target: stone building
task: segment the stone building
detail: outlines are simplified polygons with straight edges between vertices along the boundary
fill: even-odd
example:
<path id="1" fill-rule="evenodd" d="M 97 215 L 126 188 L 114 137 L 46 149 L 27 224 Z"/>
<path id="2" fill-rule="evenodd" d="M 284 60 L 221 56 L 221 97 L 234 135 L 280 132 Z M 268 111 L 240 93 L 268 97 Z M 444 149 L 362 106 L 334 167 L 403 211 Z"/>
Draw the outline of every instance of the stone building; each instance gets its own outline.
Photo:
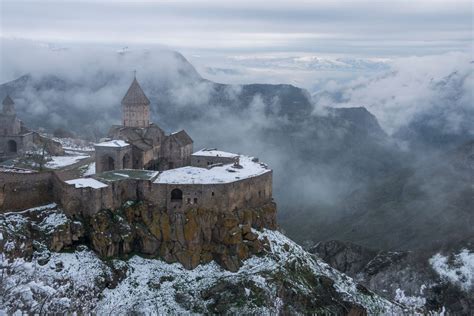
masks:
<path id="1" fill-rule="evenodd" d="M 150 102 L 140 86 L 135 77 L 133 82 L 122 100 L 122 125 L 111 126 L 108 136 L 112 141 L 101 143 L 95 145 L 96 153 L 96 173 L 118 169 L 136 169 L 165 170 L 190 165 L 191 163 L 191 155 L 193 151 L 193 140 L 184 130 L 168 135 L 157 125 L 150 122 Z M 124 143 L 114 143 L 115 140 L 120 140 Z"/>
<path id="2" fill-rule="evenodd" d="M 127 127 L 140 128 L 147 128 L 150 123 L 150 102 L 143 91 L 135 77 L 132 83 L 124 97 L 121 102 L 122 106 L 123 126 Z"/>
<path id="3" fill-rule="evenodd" d="M 25 127 L 22 121 L 18 119 L 15 109 L 15 104 L 11 97 L 7 94 L 2 103 L 3 107 L 0 116 L 0 159 L 1 161 L 17 157 L 24 154 L 28 151 L 39 149 L 45 146 L 46 151 L 52 154 L 64 154 L 63 148 L 59 143 L 44 137 L 35 132 L 31 131 Z"/>
<path id="4" fill-rule="evenodd" d="M 14 102 L 8 94 L 2 102 L 3 107 L 0 116 L 0 158 L 3 160 L 13 158 L 34 147 L 34 133 L 26 129 L 16 115 L 15 106 Z"/>

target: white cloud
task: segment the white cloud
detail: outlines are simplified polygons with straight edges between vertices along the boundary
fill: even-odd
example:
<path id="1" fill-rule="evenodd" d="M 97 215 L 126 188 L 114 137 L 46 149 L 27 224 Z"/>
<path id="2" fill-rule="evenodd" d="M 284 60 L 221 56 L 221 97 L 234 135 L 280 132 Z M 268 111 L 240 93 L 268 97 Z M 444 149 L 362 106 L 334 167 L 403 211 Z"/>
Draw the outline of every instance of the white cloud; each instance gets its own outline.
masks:
<path id="1" fill-rule="evenodd" d="M 357 52 L 375 54 L 412 54 L 416 52 L 443 52 L 455 49 L 469 49 L 472 38 L 472 13 L 470 0 L 424 0 L 370 1 L 366 0 L 344 1 L 274 1 L 270 2 L 261 0 L 253 1 L 118 1 L 20 1 L 4 0 L 2 4 L 2 26 L 0 34 L 4 37 L 23 38 L 46 41 L 127 44 L 153 44 L 160 43 L 178 49 L 234 51 L 312 51 L 338 53 Z"/>

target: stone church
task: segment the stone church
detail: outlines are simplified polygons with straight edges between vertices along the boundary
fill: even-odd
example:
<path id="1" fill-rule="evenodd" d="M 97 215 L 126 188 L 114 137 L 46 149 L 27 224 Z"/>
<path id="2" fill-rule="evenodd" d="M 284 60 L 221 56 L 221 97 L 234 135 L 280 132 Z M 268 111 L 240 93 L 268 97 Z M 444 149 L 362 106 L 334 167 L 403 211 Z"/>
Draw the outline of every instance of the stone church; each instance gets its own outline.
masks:
<path id="1" fill-rule="evenodd" d="M 65 154 L 60 144 L 50 139 L 44 137 L 35 132 L 31 131 L 25 127 L 22 121 L 18 119 L 15 109 L 15 104 L 11 97 L 7 94 L 2 103 L 3 107 L 0 116 L 0 161 L 11 159 L 22 155 L 29 151 L 32 151 L 40 149 L 45 146 L 46 151 L 52 154 Z"/>
<path id="2" fill-rule="evenodd" d="M 184 130 L 168 135 L 157 125 L 150 122 L 150 102 L 135 77 L 132 83 L 122 100 L 122 125 L 111 126 L 108 135 L 109 141 L 95 144 L 96 160 L 96 173 L 120 169 L 135 169 L 166 170 L 191 165 L 191 157 L 193 150 L 193 140 Z"/>

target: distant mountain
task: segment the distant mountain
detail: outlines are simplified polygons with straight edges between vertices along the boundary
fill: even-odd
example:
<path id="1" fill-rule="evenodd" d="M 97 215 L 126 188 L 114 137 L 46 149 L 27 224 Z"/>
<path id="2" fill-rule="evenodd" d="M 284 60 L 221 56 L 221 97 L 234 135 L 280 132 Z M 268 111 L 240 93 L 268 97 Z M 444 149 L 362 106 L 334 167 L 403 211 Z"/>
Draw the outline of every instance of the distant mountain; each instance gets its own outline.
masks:
<path id="1" fill-rule="evenodd" d="M 390 137 L 379 124 L 379 119 L 359 103 L 354 107 L 325 108 L 315 104 L 307 91 L 291 85 L 252 84 L 246 85 L 230 85 L 215 83 L 201 77 L 190 63 L 180 54 L 168 51 L 137 53 L 125 51 L 111 56 L 99 67 L 93 63 L 83 65 L 80 71 L 30 74 L 0 86 L 0 98 L 10 92 L 16 102 L 20 118 L 30 127 L 48 129 L 67 128 L 84 137 L 95 139 L 104 136 L 109 126 L 120 122 L 121 111 L 120 102 L 133 77 L 130 69 L 139 68 L 137 78 L 151 101 L 153 120 L 168 132 L 185 128 L 195 141 L 195 148 L 212 147 L 254 155 L 266 162 L 274 169 L 274 194 L 279 206 L 280 223 L 289 235 L 299 242 L 333 239 L 354 240 L 364 245 L 385 249 L 431 247 L 445 240 L 458 240 L 470 232 L 467 226 L 473 216 L 469 211 L 469 187 L 464 175 L 453 166 L 454 158 L 446 154 L 451 149 L 443 147 L 444 155 L 412 146 L 407 151 L 399 146 L 400 137 Z M 445 86 L 467 81 L 454 76 L 447 79 Z M 470 135 L 460 133 L 452 143 L 457 144 Z M 384 83 L 395 74 L 388 74 L 375 80 Z M 347 97 L 347 92 L 339 91 L 340 105 Z"/>
<path id="2" fill-rule="evenodd" d="M 403 64 L 396 66 L 388 72 L 380 73 L 368 78 L 356 80 L 350 83 L 338 85 L 329 90 L 323 90 L 313 95 L 314 102 L 337 107 L 349 107 L 363 105 L 377 117 L 386 131 L 395 138 L 417 149 L 423 147 L 427 150 L 443 148 L 448 149 L 458 146 L 474 137 L 474 102 L 472 94 L 474 71 L 472 64 L 464 63 L 463 56 L 453 56 L 461 59 L 458 63 L 441 60 L 439 66 L 433 65 L 432 69 L 427 69 L 427 63 L 419 65 Z M 414 63 L 411 59 L 405 63 Z M 447 56 L 443 59 L 452 59 Z M 419 59 L 420 63 L 426 62 Z"/>
<path id="3" fill-rule="evenodd" d="M 433 80 L 430 84 L 431 88 L 436 91 L 441 91 L 440 97 L 430 110 L 422 112 L 415 116 L 407 125 L 403 126 L 393 135 L 398 138 L 411 143 L 415 146 L 424 146 L 429 148 L 452 147 L 459 145 L 474 138 L 474 101 L 472 95 L 466 95 L 463 90 L 474 88 L 472 84 L 472 73 L 460 73 L 456 71 L 438 81 Z"/>

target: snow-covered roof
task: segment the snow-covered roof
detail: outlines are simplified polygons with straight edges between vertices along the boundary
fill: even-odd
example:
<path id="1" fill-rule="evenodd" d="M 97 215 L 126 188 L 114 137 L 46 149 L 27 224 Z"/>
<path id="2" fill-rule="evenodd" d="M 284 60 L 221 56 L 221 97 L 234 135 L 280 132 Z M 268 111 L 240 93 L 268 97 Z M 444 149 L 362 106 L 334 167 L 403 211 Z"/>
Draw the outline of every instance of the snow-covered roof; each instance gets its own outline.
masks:
<path id="1" fill-rule="evenodd" d="M 81 188 L 88 187 L 96 189 L 107 187 L 107 185 L 99 181 L 92 178 L 79 178 L 77 179 L 69 180 L 64 182 L 70 184 L 74 184 L 76 188 Z"/>
<path id="2" fill-rule="evenodd" d="M 241 168 L 236 168 L 231 164 L 219 166 L 216 166 L 210 169 L 195 167 L 185 167 L 163 171 L 153 183 L 165 184 L 167 183 L 174 184 L 203 184 L 224 183 L 228 183 L 256 176 L 258 176 L 271 171 L 265 164 L 257 162 L 251 157 L 245 156 L 241 156 L 240 163 Z"/>
<path id="3" fill-rule="evenodd" d="M 100 147 L 126 147 L 130 145 L 130 144 L 122 140 L 113 140 L 109 141 L 99 143 L 93 145 L 95 146 Z"/>
<path id="4" fill-rule="evenodd" d="M 203 149 L 201 150 L 196 152 L 191 155 L 196 156 L 208 156 L 217 157 L 234 158 L 240 156 L 237 154 L 232 153 L 216 150 L 218 149 Z"/>

